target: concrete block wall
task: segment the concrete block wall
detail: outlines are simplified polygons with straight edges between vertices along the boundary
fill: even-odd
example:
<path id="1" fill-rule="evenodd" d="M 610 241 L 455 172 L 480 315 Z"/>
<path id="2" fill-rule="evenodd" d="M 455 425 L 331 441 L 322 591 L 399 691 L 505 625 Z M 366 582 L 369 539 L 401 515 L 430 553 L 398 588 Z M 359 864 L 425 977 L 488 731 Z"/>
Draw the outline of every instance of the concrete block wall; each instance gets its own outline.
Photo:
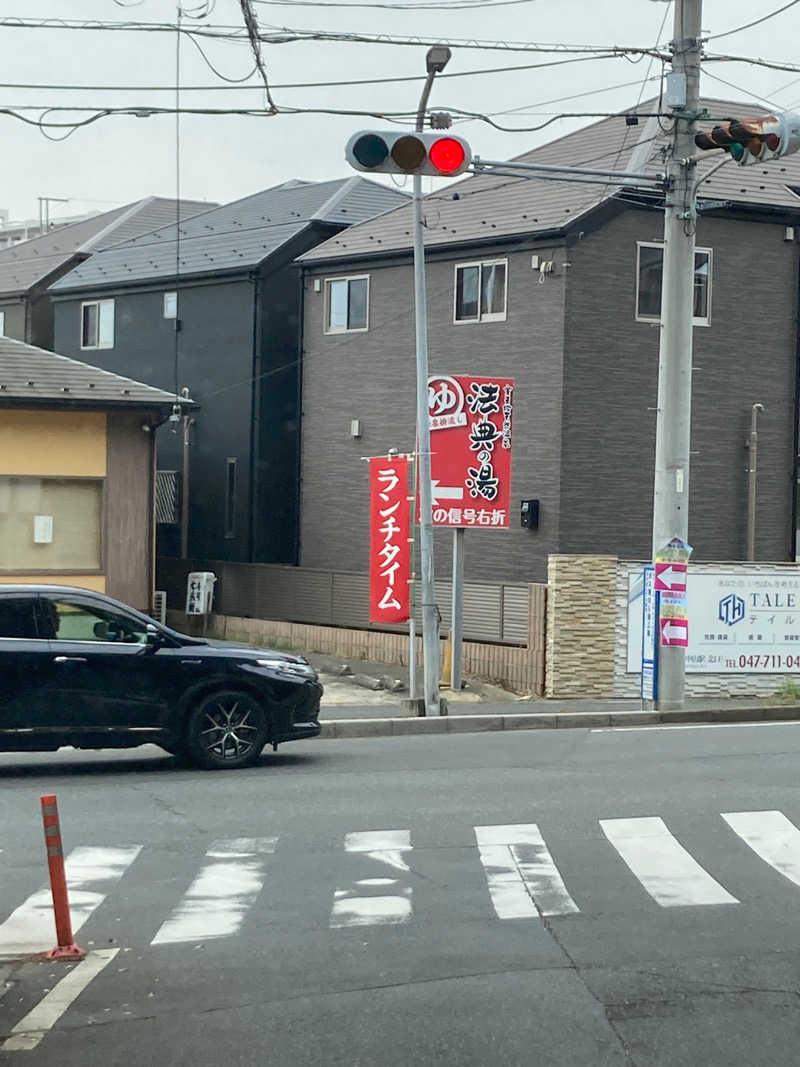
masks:
<path id="1" fill-rule="evenodd" d="M 548 592 L 547 599 L 545 695 L 549 697 L 611 697 L 614 689 L 615 631 L 617 584 L 617 558 L 613 556 L 567 555 L 550 555 L 548 563 Z"/>

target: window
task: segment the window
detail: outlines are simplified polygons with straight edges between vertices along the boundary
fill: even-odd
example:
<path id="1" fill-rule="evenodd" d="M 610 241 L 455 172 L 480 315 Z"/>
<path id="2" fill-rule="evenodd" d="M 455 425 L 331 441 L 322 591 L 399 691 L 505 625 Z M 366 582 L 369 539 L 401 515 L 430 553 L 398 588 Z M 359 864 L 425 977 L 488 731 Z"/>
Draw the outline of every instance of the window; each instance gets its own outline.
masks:
<path id="1" fill-rule="evenodd" d="M 663 256 L 663 243 L 638 242 L 637 247 L 637 290 L 636 317 L 638 321 L 658 322 L 660 318 Z M 695 254 L 694 279 L 694 325 L 709 325 L 711 288 L 712 258 L 713 254 L 711 249 L 696 249 Z"/>
<path id="2" fill-rule="evenodd" d="M 506 286 L 507 260 L 499 260 L 460 264 L 455 266 L 455 283 L 454 322 L 458 324 L 487 321 L 502 321 L 506 319 Z"/>
<path id="3" fill-rule="evenodd" d="M 81 303 L 81 349 L 103 349 L 114 348 L 114 299 Z"/>
<path id="4" fill-rule="evenodd" d="M 235 537 L 236 515 L 236 502 L 238 482 L 237 458 L 228 458 L 226 466 L 225 525 L 225 539 L 231 539 Z"/>
<path id="5" fill-rule="evenodd" d="M 28 596 L 5 596 L 0 598 L 0 639 L 35 639 L 39 637 L 35 621 L 35 598 Z"/>
<path id="6" fill-rule="evenodd" d="M 138 644 L 147 644 L 146 622 L 103 608 L 68 599 L 43 598 L 41 602 L 42 609 L 41 618 L 47 637 L 51 640 Z"/>
<path id="7" fill-rule="evenodd" d="M 70 479 L 0 476 L 0 571 L 23 573 L 95 572 L 101 570 L 101 537 L 103 502 L 103 482 L 95 479 Z"/>
<path id="8" fill-rule="evenodd" d="M 325 279 L 325 333 L 335 333 L 368 330 L 369 275 L 354 277 L 329 279 Z"/>
<path id="9" fill-rule="evenodd" d="M 163 293 L 163 317 L 166 319 L 175 319 L 177 315 L 177 291 Z"/>
<path id="10" fill-rule="evenodd" d="M 5 336 L 5 312 L 0 310 L 0 336 Z"/>

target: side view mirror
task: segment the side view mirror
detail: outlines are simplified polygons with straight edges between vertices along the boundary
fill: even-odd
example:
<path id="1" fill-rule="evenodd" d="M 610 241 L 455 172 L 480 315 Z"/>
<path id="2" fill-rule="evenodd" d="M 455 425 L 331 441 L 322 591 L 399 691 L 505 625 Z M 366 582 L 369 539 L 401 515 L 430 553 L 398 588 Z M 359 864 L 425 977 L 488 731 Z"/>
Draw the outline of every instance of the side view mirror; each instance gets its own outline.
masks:
<path id="1" fill-rule="evenodd" d="M 149 622 L 146 626 L 146 643 L 154 652 L 162 643 L 162 635 L 156 626 Z"/>

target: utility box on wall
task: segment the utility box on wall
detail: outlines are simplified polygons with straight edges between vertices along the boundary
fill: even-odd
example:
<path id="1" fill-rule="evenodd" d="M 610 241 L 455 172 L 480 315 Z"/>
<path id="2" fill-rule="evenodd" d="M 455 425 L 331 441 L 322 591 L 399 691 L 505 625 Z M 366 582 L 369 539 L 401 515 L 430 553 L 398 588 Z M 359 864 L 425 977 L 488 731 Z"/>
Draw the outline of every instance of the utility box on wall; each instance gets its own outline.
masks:
<path id="1" fill-rule="evenodd" d="M 540 503 L 538 499 L 521 500 L 520 516 L 521 526 L 528 529 L 538 529 L 539 523 L 539 519 Z"/>

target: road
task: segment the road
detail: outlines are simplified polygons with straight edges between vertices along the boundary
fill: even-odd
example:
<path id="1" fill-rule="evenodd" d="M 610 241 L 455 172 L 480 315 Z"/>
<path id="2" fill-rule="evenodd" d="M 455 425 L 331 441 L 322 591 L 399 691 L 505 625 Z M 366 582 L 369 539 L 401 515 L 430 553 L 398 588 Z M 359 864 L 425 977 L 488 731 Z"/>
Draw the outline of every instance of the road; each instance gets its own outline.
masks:
<path id="1" fill-rule="evenodd" d="M 296 743 L 245 772 L 216 774 L 180 768 L 153 747 L 127 753 L 0 756 L 0 954 L 52 945 L 49 913 L 41 908 L 44 865 L 38 796 L 57 793 L 71 869 L 77 940 L 90 951 L 86 962 L 0 965 L 0 1061 L 13 1067 L 273 1065 L 347 1067 L 533 1065 L 540 1067 L 723 1067 L 797 1064 L 800 1033 L 800 725 L 581 730 Z"/>

